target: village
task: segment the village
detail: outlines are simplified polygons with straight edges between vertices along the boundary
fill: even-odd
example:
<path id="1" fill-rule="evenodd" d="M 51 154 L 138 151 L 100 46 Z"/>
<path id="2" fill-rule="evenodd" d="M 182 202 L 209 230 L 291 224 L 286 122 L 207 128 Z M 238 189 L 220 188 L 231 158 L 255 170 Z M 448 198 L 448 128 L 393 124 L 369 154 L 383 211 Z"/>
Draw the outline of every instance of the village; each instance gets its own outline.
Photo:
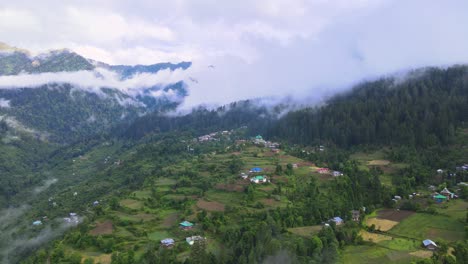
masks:
<path id="1" fill-rule="evenodd" d="M 293 182 L 316 180 L 320 188 L 327 188 L 335 182 L 345 180 L 347 174 L 324 163 L 320 166 L 290 154 L 277 142 L 266 140 L 260 135 L 247 139 L 231 138 L 232 131 L 220 131 L 195 138 L 189 148 L 190 152 L 207 144 L 230 143 L 218 153 L 211 153 L 184 163 L 174 164 L 167 169 L 169 175 L 157 177 L 142 189 L 125 195 L 117 203 L 111 205 L 109 200 L 92 200 L 88 202 L 87 211 L 72 213 L 60 220 L 65 224 L 76 225 L 80 223 L 83 216 L 100 212 L 94 219 L 88 234 L 94 239 L 134 245 L 152 242 L 157 242 L 161 248 L 177 252 L 177 258 L 181 261 L 189 257 L 190 248 L 199 243 L 215 254 L 221 246 L 221 242 L 213 232 L 207 219 L 234 215 L 242 208 L 250 213 L 255 213 L 293 205 L 287 194 Z M 426 189 L 416 190 L 406 196 L 394 193 L 389 208 L 350 207 L 344 212 L 327 215 L 320 223 L 287 228 L 288 236 L 311 237 L 328 228 L 336 230 L 351 228 L 357 231 L 364 245 L 346 247 L 343 258 L 355 259 L 354 263 L 359 263 L 358 255 L 354 250 L 367 252 L 383 247 L 387 255 L 391 252 L 405 260 L 430 257 L 445 243 L 459 239 L 463 234 L 463 225 L 458 224 L 458 218 L 466 211 L 467 203 L 459 198 L 460 189 L 467 183 L 459 182 L 456 188 L 445 186 L 430 186 Z M 191 184 L 183 177 L 176 176 L 193 167 L 198 167 L 200 178 L 209 180 L 211 187 L 204 190 L 193 179 Z M 94 251 L 83 251 L 83 257 L 106 263 L 110 260 L 111 254 L 95 248 Z M 401 165 L 374 159 L 364 160 L 357 159 L 363 167 L 372 168 L 377 165 L 385 170 Z M 433 216 L 427 212 L 411 211 L 405 207 L 408 202 L 429 206 L 436 212 Z M 227 172 L 228 164 L 235 158 L 243 164 L 238 173 L 231 175 Z M 327 153 L 328 149 L 321 145 L 313 149 L 303 150 L 304 154 L 311 153 Z M 33 222 L 34 228 L 41 228 L 49 221 L 47 217 Z M 60 204 L 52 196 L 49 201 L 51 208 L 59 208 Z M 104 159 L 105 164 L 116 167 L 107 154 Z M 67 194 L 72 198 L 81 195 L 74 190 Z M 414 225 L 422 225 L 417 234 L 413 231 Z M 459 171 L 466 171 L 466 164 L 455 168 Z M 436 174 L 444 174 L 446 170 L 436 170 Z M 82 161 L 73 161 L 77 166 Z M 405 249 L 400 248 L 403 244 Z"/>

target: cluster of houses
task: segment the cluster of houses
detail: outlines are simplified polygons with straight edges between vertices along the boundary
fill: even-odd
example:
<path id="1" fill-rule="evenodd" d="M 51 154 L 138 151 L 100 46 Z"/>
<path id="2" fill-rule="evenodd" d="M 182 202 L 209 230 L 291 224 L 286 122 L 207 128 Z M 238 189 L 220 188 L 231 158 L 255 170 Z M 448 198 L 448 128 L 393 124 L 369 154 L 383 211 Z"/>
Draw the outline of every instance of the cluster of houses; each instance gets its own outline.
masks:
<path id="1" fill-rule="evenodd" d="M 248 178 L 252 183 L 260 184 L 258 183 L 265 183 L 269 182 L 268 177 L 264 175 L 258 175 L 258 174 L 263 172 L 263 169 L 259 167 L 253 167 L 255 168 L 251 168 L 248 174 L 243 172 L 239 176 L 243 179 L 247 180 Z M 249 175 L 251 175 L 250 180 L 249 177 Z"/>
<path id="2" fill-rule="evenodd" d="M 205 135 L 199 137 L 196 139 L 200 142 L 216 141 L 220 141 L 219 136 L 224 135 L 229 135 L 233 132 L 231 131 L 218 131 L 220 132 L 215 132 Z"/>
<path id="3" fill-rule="evenodd" d="M 444 188 L 443 190 L 438 193 L 436 192 L 432 195 L 433 199 L 438 203 L 441 203 L 447 201 L 451 199 L 458 198 L 458 196 L 452 192 L 447 189 L 449 188 Z"/>
<path id="4" fill-rule="evenodd" d="M 206 239 L 205 237 L 197 236 L 190 236 L 185 239 L 186 242 L 191 246 L 197 242 L 201 241 L 205 241 Z M 167 238 L 162 240 L 161 241 L 161 245 L 167 248 L 170 248 L 174 246 L 175 244 L 175 240 L 172 238 Z"/>
<path id="5" fill-rule="evenodd" d="M 279 151 L 280 144 L 276 142 L 273 142 L 264 140 L 262 136 L 261 135 L 257 135 L 252 141 L 255 145 L 262 145 L 269 149 L 273 152 L 278 153 Z"/>
<path id="6" fill-rule="evenodd" d="M 325 223 L 325 226 L 329 226 L 329 223 L 333 222 L 337 226 L 344 224 L 344 220 L 339 216 L 336 216 L 328 220 L 328 222 L 328 223 Z M 351 220 L 355 222 L 359 222 L 360 218 L 360 211 L 358 210 L 351 210 Z"/>
<path id="7" fill-rule="evenodd" d="M 330 174 L 335 177 L 343 176 L 343 173 L 339 171 L 331 171 L 330 169 L 326 168 L 317 168 L 316 172 L 320 174 Z"/>
<path id="8" fill-rule="evenodd" d="M 63 218 L 64 222 L 68 224 L 79 224 L 79 216 L 75 213 L 69 213 L 69 217 L 67 217 Z M 45 216 L 41 218 L 43 219 L 41 220 L 36 220 L 31 224 L 34 226 L 39 226 L 43 225 L 43 222 L 44 220 L 47 221 L 49 217 Z"/>
<path id="9" fill-rule="evenodd" d="M 186 241 L 190 246 L 199 241 L 203 241 L 207 238 L 196 235 L 197 236 L 194 236 L 186 237 Z M 166 238 L 162 240 L 161 241 L 161 245 L 165 247 L 169 248 L 175 245 L 175 240 L 172 238 Z M 194 226 L 194 224 L 188 221 L 184 221 L 180 223 L 179 224 L 179 228 L 182 230 L 191 230 Z"/>

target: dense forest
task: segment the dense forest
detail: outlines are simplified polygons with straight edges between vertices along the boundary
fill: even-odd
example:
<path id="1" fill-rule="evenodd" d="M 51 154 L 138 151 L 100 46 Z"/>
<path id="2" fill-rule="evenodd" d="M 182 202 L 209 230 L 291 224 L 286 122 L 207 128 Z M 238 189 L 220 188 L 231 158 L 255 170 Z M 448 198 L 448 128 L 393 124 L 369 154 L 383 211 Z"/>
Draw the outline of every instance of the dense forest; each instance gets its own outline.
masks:
<path id="1" fill-rule="evenodd" d="M 456 129 L 465 125 L 468 120 L 468 83 L 467 66 L 454 66 L 446 69 L 432 68 L 419 70 L 411 73 L 403 80 L 388 78 L 370 82 L 366 82 L 354 88 L 346 94 L 338 95 L 331 99 L 325 107 L 305 109 L 288 113 L 271 129 L 269 135 L 303 144 L 334 144 L 344 148 L 359 145 L 401 145 L 423 147 L 449 143 L 453 140 Z"/>

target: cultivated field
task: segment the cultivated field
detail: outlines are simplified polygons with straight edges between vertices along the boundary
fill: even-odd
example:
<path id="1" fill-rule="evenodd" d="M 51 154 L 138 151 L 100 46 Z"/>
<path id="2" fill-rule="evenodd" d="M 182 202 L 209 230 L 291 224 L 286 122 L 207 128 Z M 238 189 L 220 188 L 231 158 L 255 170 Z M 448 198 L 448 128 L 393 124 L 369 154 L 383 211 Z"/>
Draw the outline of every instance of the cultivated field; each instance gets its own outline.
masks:
<path id="1" fill-rule="evenodd" d="M 218 211 L 223 212 L 225 209 L 225 205 L 221 203 L 213 201 L 208 201 L 201 199 L 199 200 L 198 200 L 196 205 L 197 205 L 198 208 L 209 211 Z"/>
<path id="2" fill-rule="evenodd" d="M 454 241 L 463 239 L 464 235 L 464 227 L 462 223 L 455 219 L 444 215 L 433 215 L 420 213 L 416 213 L 406 219 L 392 229 L 389 233 L 401 236 L 422 240 L 427 238 L 434 240 L 443 239 L 447 241 Z"/>
<path id="3" fill-rule="evenodd" d="M 112 234 L 113 230 L 113 225 L 112 221 L 104 221 L 106 222 L 98 223 L 97 223 L 95 228 L 90 231 L 90 234 L 95 236 L 100 235 Z"/>

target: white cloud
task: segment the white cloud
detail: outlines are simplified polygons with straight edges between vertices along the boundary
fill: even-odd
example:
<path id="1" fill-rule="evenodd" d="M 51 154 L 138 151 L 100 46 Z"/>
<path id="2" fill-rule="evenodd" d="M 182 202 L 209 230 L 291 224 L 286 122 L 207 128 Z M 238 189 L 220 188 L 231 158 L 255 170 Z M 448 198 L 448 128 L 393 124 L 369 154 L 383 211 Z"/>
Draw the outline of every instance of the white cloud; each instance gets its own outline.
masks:
<path id="1" fill-rule="evenodd" d="M 0 98 L 0 107 L 3 108 L 10 108 L 10 100 L 7 100 L 3 98 Z"/>
<path id="2" fill-rule="evenodd" d="M 226 103 L 235 100 L 261 96 L 292 94 L 297 97 L 310 96 L 317 97 L 343 89 L 360 80 L 399 70 L 429 65 L 443 65 L 468 61 L 468 27 L 468 18 L 463 11 L 468 10 L 468 2 L 459 0 L 441 2 L 417 0 L 413 1 L 379 0 L 297 0 L 293 1 L 279 0 L 228 1 L 204 0 L 193 1 L 189 0 L 165 1 L 143 0 L 129 2 L 121 0 L 109 1 L 83 0 L 79 6 L 75 3 L 46 0 L 36 3 L 20 0 L 7 2 L 0 9 L 0 31 L 5 42 L 33 49 L 68 47 L 88 57 L 116 64 L 148 64 L 166 61 L 194 61 L 193 67 L 185 75 L 198 79 L 198 83 L 191 83 L 189 105 L 205 102 Z M 12 10 L 18 14 L 19 19 L 13 19 Z M 216 65 L 215 69 L 207 68 L 211 64 Z"/>
<path id="3" fill-rule="evenodd" d="M 159 86 L 163 88 L 167 85 L 183 80 L 187 77 L 187 73 L 181 69 L 177 69 L 173 71 L 169 69 L 161 70 L 156 73 L 145 73 L 137 74 L 128 79 L 122 80 L 118 74 L 103 68 L 97 68 L 93 71 L 60 72 L 56 73 L 24 74 L 9 76 L 4 76 L 0 77 L 0 89 L 34 88 L 53 83 L 61 84 L 62 83 L 68 83 L 73 85 L 77 88 L 92 92 L 99 94 L 103 94 L 100 88 L 114 88 L 130 96 L 135 96 L 141 94 L 144 89 Z M 155 97 L 165 96 L 169 98 L 175 98 L 174 91 L 170 90 L 166 91 L 155 91 L 152 95 Z M 127 104 L 131 102 L 122 99 L 122 104 Z"/>

